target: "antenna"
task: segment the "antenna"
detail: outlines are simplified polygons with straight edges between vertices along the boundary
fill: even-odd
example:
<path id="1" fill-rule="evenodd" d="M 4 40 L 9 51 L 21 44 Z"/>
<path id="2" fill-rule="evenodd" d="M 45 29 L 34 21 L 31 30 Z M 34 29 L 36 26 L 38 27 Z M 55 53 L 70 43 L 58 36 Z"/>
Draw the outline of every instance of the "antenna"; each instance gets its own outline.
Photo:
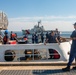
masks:
<path id="1" fill-rule="evenodd" d="M 38 22 L 38 26 L 39 28 L 39 24 L 41 23 L 41 20 L 39 20 Z"/>

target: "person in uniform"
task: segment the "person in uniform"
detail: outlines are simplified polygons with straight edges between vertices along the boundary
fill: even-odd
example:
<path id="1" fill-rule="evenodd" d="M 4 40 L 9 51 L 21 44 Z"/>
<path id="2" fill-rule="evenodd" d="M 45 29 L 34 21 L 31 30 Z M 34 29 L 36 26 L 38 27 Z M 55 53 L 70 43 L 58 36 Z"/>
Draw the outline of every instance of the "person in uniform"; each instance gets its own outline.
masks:
<path id="1" fill-rule="evenodd" d="M 46 45 L 47 41 L 49 43 L 58 43 L 60 46 L 60 43 L 56 36 L 54 31 L 51 31 L 51 33 L 49 33 L 48 37 L 45 42 L 44 44 Z M 52 54 L 54 54 L 54 50 L 53 49 L 49 49 L 50 58 L 48 59 L 53 59 L 54 55 Z"/>
<path id="2" fill-rule="evenodd" d="M 9 39 L 8 34 L 8 30 L 5 30 L 4 34 L 6 35 L 3 37 L 3 44 L 8 44 Z"/>
<path id="3" fill-rule="evenodd" d="M 42 31 L 41 36 L 41 41 L 43 44 L 44 40 L 44 35 Z"/>
<path id="4" fill-rule="evenodd" d="M 54 31 L 51 31 L 51 33 L 49 33 L 48 37 L 45 42 L 46 44 L 46 42 L 51 43 L 58 43 L 60 46 L 60 43 L 58 39 L 57 40 L 57 36 L 56 36 Z"/>
<path id="5" fill-rule="evenodd" d="M 35 34 L 33 32 L 32 37 L 32 43 L 36 42 L 35 41 Z"/>
<path id="6" fill-rule="evenodd" d="M 74 59 L 75 57 L 76 59 L 76 23 L 74 23 L 74 27 L 75 29 L 72 33 L 70 37 L 71 37 L 72 41 L 70 52 L 69 61 L 66 68 L 62 68 L 63 71 L 70 71 L 70 67 Z M 75 69 L 76 69 L 76 65 L 75 67 L 72 68 Z"/>
<path id="7" fill-rule="evenodd" d="M 55 34 L 56 36 L 59 41 L 60 42 L 61 42 L 60 37 L 60 33 L 56 27 Z"/>

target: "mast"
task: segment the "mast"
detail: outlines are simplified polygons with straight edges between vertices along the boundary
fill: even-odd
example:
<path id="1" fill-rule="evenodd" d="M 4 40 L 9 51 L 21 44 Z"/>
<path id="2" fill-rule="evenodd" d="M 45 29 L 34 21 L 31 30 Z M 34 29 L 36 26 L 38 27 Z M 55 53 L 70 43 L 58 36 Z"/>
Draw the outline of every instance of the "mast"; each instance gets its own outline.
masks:
<path id="1" fill-rule="evenodd" d="M 41 19 L 39 22 L 38 20 L 38 28 L 40 23 L 41 23 Z"/>
<path id="2" fill-rule="evenodd" d="M 1 10 L 0 15 L 0 30 L 4 30 L 7 29 L 8 23 L 7 15 L 3 12 Z"/>

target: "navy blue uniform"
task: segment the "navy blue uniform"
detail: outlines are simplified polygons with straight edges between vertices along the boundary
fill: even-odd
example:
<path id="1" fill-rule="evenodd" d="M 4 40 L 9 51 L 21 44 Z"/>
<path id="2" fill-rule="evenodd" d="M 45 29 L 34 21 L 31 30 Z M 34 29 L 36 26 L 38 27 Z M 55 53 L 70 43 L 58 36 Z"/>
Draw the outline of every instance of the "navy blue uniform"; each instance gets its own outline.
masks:
<path id="1" fill-rule="evenodd" d="M 76 56 L 76 39 L 73 39 L 72 42 L 70 53 L 69 62 L 68 61 L 68 66 L 72 66 L 71 65 L 73 61 Z M 70 37 L 72 38 L 76 38 L 76 30 L 74 30 L 71 35 Z"/>
<path id="2" fill-rule="evenodd" d="M 41 33 L 41 38 L 42 44 L 44 41 L 44 35 L 45 34 Z"/>
<path id="3" fill-rule="evenodd" d="M 53 36 L 52 37 L 50 33 L 48 37 L 48 42 L 51 43 L 57 43 L 56 40 L 56 36 L 55 35 Z"/>
<path id="4" fill-rule="evenodd" d="M 38 36 L 39 35 L 35 34 L 35 43 L 38 43 Z"/>
<path id="5" fill-rule="evenodd" d="M 33 33 L 32 35 L 32 43 L 34 43 L 35 39 L 35 35 Z"/>
<path id="6" fill-rule="evenodd" d="M 47 31 L 46 35 L 46 39 L 48 39 L 49 35 Z"/>
<path id="7" fill-rule="evenodd" d="M 48 43 L 57 43 L 56 40 L 56 36 L 54 35 L 55 36 L 51 36 L 51 34 L 49 34 L 48 39 Z M 50 59 L 53 59 L 53 55 L 50 55 L 54 53 L 54 50 L 53 49 L 49 49 Z"/>
<path id="8" fill-rule="evenodd" d="M 7 35 L 3 37 L 3 43 L 6 44 L 7 44 L 8 40 L 8 35 Z"/>

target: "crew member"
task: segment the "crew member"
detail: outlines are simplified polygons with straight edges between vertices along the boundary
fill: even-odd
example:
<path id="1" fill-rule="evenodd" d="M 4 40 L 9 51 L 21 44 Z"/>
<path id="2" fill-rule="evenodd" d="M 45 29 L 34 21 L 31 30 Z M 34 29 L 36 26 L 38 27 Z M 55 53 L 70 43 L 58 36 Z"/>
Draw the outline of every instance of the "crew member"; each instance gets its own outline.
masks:
<path id="1" fill-rule="evenodd" d="M 51 43 L 56 43 L 60 44 L 60 43 L 56 36 L 54 31 L 51 31 L 51 33 L 49 33 L 48 38 L 47 37 L 46 42 Z"/>
<path id="2" fill-rule="evenodd" d="M 44 40 L 44 35 L 42 31 L 41 36 L 41 41 L 43 44 Z"/>
<path id="3" fill-rule="evenodd" d="M 59 41 L 60 42 L 61 42 L 60 37 L 60 33 L 56 27 L 55 34 L 56 36 Z"/>
<path id="4" fill-rule="evenodd" d="M 60 46 L 60 43 L 55 35 L 55 32 L 53 31 L 52 30 L 50 34 L 49 32 L 49 35 L 45 42 L 52 43 L 58 43 Z M 50 55 L 54 53 L 53 50 L 54 49 L 49 49 L 50 59 L 54 58 L 53 57 L 53 55 Z M 44 43 L 45 45 L 47 44 L 45 43 Z"/>
<path id="5" fill-rule="evenodd" d="M 26 33 L 25 36 L 24 35 L 23 39 L 27 44 L 28 42 L 28 38 Z"/>
<path id="6" fill-rule="evenodd" d="M 35 41 L 35 34 L 33 32 L 32 37 L 32 43 L 36 42 Z"/>
<path id="7" fill-rule="evenodd" d="M 9 39 L 8 34 L 8 30 L 5 30 L 4 34 L 6 35 L 3 37 L 3 44 L 8 44 Z"/>
<path id="8" fill-rule="evenodd" d="M 70 71 L 70 67 L 73 61 L 76 56 L 76 23 L 74 23 L 74 27 L 75 29 L 72 33 L 70 37 L 71 37 L 72 41 L 71 48 L 70 52 L 69 61 L 67 65 L 67 67 L 62 69 L 64 71 Z M 76 67 L 73 67 L 73 69 L 76 69 Z"/>

